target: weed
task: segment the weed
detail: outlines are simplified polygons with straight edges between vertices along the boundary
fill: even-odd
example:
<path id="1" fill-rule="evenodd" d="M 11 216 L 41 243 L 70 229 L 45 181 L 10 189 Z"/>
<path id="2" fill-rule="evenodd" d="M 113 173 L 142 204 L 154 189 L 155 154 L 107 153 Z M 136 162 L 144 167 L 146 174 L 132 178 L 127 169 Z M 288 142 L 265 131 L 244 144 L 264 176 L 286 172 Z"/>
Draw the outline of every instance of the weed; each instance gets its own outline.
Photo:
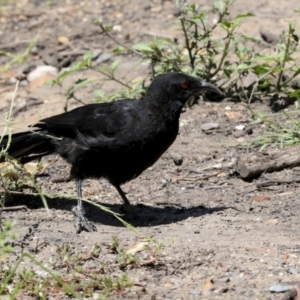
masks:
<path id="1" fill-rule="evenodd" d="M 249 124 L 252 126 L 259 125 L 260 127 L 263 123 L 266 128 L 266 132 L 252 140 L 252 141 L 239 144 L 237 147 L 242 148 L 251 149 L 255 149 L 262 152 L 265 148 L 270 147 L 282 148 L 286 146 L 290 146 L 300 144 L 300 122 L 296 119 L 299 119 L 300 115 L 299 109 L 294 111 L 277 113 L 277 114 L 268 115 L 258 112 L 253 112 L 254 121 Z"/>

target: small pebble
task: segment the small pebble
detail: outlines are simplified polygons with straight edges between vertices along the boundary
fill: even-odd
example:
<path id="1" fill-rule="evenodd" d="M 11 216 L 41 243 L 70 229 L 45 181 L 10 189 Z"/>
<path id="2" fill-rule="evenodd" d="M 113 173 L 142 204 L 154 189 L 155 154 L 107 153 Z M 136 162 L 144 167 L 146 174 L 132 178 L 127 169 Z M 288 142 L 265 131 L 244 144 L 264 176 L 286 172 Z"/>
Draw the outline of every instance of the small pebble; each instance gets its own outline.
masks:
<path id="1" fill-rule="evenodd" d="M 216 129 L 220 128 L 220 125 L 217 123 L 205 123 L 207 124 L 203 124 L 201 127 L 202 130 L 204 131 L 213 130 L 211 129 Z"/>
<path id="2" fill-rule="evenodd" d="M 291 289 L 290 288 L 289 286 L 286 286 L 278 284 L 276 285 L 274 285 L 269 288 L 269 291 L 275 293 L 285 292 Z"/>
<path id="3" fill-rule="evenodd" d="M 240 131 L 244 130 L 245 129 L 245 125 L 237 125 L 236 127 L 235 125 L 235 130 Z"/>
<path id="4" fill-rule="evenodd" d="M 294 275 L 297 275 L 298 274 L 298 270 L 295 268 L 291 267 L 288 271 L 290 273 Z"/>
<path id="5" fill-rule="evenodd" d="M 98 64 L 109 60 L 111 57 L 111 55 L 107 53 L 104 53 L 100 54 L 96 60 L 96 64 L 97 62 Z"/>
<path id="6" fill-rule="evenodd" d="M 190 289 L 189 294 L 194 295 L 199 295 L 200 292 L 198 290 L 194 289 L 195 290 L 191 290 Z"/>
<path id="7" fill-rule="evenodd" d="M 226 283 L 229 282 L 230 282 L 230 278 L 228 277 L 224 277 L 219 280 Z"/>
<path id="8" fill-rule="evenodd" d="M 171 152 L 170 155 L 171 159 L 173 160 L 174 164 L 178 166 L 182 164 L 183 163 L 183 159 L 181 154 L 175 152 Z"/>
<path id="9" fill-rule="evenodd" d="M 27 75 L 27 79 L 29 82 L 33 81 L 38 78 L 41 77 L 46 74 L 51 74 L 55 76 L 59 75 L 58 74 L 58 69 L 55 67 L 48 65 L 44 65 L 36 67 L 34 70 L 33 70 Z"/>

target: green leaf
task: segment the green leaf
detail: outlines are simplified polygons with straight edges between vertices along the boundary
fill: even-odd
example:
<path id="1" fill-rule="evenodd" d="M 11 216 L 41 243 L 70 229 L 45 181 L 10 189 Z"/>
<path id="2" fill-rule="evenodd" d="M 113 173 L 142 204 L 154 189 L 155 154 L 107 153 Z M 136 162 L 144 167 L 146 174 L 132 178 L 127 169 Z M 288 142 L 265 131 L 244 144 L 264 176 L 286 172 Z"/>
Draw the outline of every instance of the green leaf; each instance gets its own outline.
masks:
<path id="1" fill-rule="evenodd" d="M 251 13 L 246 13 L 248 14 L 240 14 L 235 17 L 235 19 L 244 19 L 250 17 L 254 17 L 255 15 Z"/>
<path id="2" fill-rule="evenodd" d="M 122 46 L 119 46 L 115 48 L 112 52 L 114 54 L 121 54 L 129 50 L 127 49 L 126 48 Z"/>
<path id="3" fill-rule="evenodd" d="M 111 70 L 114 72 L 119 66 L 121 62 L 121 61 L 122 60 L 118 59 L 116 60 L 113 62 L 112 62 L 111 66 Z"/>
<path id="4" fill-rule="evenodd" d="M 103 19 L 101 18 L 99 18 L 93 22 L 93 24 L 98 25 L 102 25 L 103 23 Z"/>
<path id="5" fill-rule="evenodd" d="M 231 22 L 225 20 L 221 22 L 218 24 L 221 28 L 222 28 L 226 30 L 226 31 L 231 28 L 232 24 Z"/>
<path id="6" fill-rule="evenodd" d="M 258 65 L 254 67 L 253 68 L 254 72 L 258 75 L 262 75 L 268 72 L 269 70 L 269 68 L 267 68 L 262 65 Z"/>
<path id="7" fill-rule="evenodd" d="M 144 52 L 154 52 L 154 51 L 148 44 L 144 43 L 139 43 L 134 45 L 133 44 L 132 48 L 137 51 Z"/>
<path id="8" fill-rule="evenodd" d="M 104 97 L 105 93 L 106 92 L 102 89 L 98 89 L 100 90 L 95 90 L 94 92 L 95 96 L 100 97 Z"/>
<path id="9" fill-rule="evenodd" d="M 298 90 L 294 90 L 293 92 L 289 93 L 289 97 L 294 98 L 295 98 L 299 99 L 300 97 L 300 89 L 296 89 Z"/>
<path id="10" fill-rule="evenodd" d="M 219 13 L 223 14 L 227 8 L 227 3 L 223 0 L 217 0 L 213 5 L 213 6 Z"/>
<path id="11" fill-rule="evenodd" d="M 74 84 L 74 88 L 82 87 L 87 85 L 96 81 L 97 80 L 93 80 L 91 79 L 88 78 L 84 79 L 78 79 Z"/>
<path id="12" fill-rule="evenodd" d="M 85 66 L 90 66 L 91 64 L 91 62 L 94 56 L 94 54 L 91 50 L 87 52 L 83 57 L 84 63 L 87 65 Z"/>

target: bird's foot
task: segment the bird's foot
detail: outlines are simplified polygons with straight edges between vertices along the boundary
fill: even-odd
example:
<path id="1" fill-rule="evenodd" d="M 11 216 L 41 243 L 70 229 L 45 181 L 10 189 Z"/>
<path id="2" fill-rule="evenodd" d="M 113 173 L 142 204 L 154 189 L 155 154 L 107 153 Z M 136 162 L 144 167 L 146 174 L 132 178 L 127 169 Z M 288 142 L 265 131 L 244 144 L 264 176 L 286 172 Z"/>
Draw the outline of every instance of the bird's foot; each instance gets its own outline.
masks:
<path id="1" fill-rule="evenodd" d="M 141 223 L 141 219 L 138 214 L 134 206 L 126 204 L 123 204 L 121 208 L 121 211 L 125 213 L 127 218 L 132 221 L 139 224 Z"/>
<path id="2" fill-rule="evenodd" d="M 72 208 L 72 211 L 75 216 L 75 221 L 74 225 L 76 230 L 76 233 L 80 233 L 83 230 L 85 230 L 89 232 L 96 232 L 97 230 L 96 226 L 92 223 L 84 216 L 85 214 L 84 208 L 76 206 Z"/>

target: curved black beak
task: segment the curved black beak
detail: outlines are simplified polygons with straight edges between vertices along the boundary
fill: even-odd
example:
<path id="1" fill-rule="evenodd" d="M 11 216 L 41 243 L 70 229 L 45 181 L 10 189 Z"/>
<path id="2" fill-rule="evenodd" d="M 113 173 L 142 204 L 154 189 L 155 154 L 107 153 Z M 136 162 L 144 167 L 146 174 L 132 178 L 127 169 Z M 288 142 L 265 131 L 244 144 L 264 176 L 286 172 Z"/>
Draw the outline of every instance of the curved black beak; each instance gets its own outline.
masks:
<path id="1" fill-rule="evenodd" d="M 223 95 L 223 93 L 214 85 L 210 83 L 202 81 L 200 81 L 199 90 L 200 91 L 204 90 L 207 91 L 214 92 L 218 94 Z"/>

